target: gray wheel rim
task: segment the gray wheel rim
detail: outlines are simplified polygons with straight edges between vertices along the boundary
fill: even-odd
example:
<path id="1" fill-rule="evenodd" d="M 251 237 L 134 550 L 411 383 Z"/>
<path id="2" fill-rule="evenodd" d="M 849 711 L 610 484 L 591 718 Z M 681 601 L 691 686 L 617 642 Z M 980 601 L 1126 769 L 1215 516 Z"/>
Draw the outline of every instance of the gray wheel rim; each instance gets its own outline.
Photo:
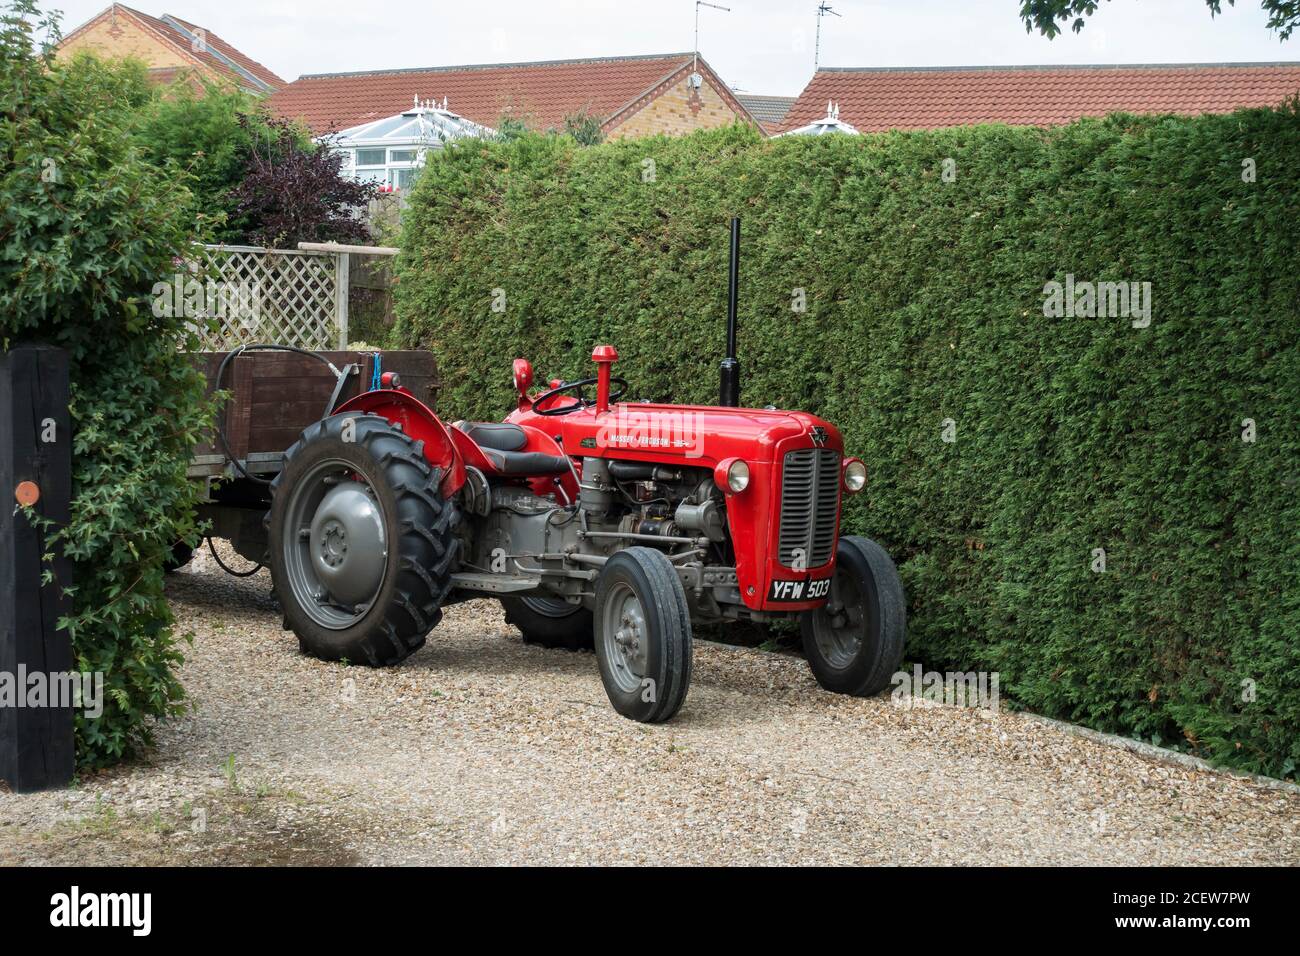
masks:
<path id="1" fill-rule="evenodd" d="M 317 465 L 289 489 L 282 545 L 289 585 L 300 607 L 320 626 L 335 630 L 346 629 L 362 618 L 369 610 L 382 589 L 387 572 L 388 552 L 382 510 L 373 487 L 353 464 L 339 460 L 325 460 Z"/>
<path id="2" fill-rule="evenodd" d="M 522 601 L 529 609 L 541 615 L 555 619 L 567 617 L 577 613 L 582 609 L 580 605 L 573 605 L 562 599 L 545 597 L 523 597 Z"/>
<path id="3" fill-rule="evenodd" d="M 814 638 L 819 653 L 830 666 L 840 670 L 850 666 L 861 650 L 865 625 L 865 605 L 857 582 L 852 574 L 837 569 L 833 579 L 830 593 L 826 605 L 814 612 L 813 624 Z"/>
<path id="4" fill-rule="evenodd" d="M 601 637 L 604 654 L 613 681 L 620 690 L 626 693 L 634 693 L 640 691 L 648 670 L 649 633 L 644 610 L 640 601 L 630 586 L 620 582 L 611 586 L 603 606 L 601 621 Z"/>

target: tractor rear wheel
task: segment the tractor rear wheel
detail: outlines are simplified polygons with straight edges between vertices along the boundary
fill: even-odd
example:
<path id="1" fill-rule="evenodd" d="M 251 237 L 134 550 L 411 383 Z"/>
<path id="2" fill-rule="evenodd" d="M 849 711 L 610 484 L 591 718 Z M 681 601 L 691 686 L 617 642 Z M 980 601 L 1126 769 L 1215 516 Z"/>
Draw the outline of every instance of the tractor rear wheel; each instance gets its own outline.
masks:
<path id="1" fill-rule="evenodd" d="M 896 567 L 886 551 L 874 541 L 857 535 L 839 538 L 835 571 L 826 605 L 800 615 L 805 655 L 819 685 L 830 691 L 857 696 L 872 696 L 887 687 L 903 658 L 906 599 Z"/>
<path id="2" fill-rule="evenodd" d="M 596 584 L 595 649 L 602 681 L 612 705 L 623 716 L 644 723 L 664 722 L 675 715 L 684 701 L 690 684 L 692 665 L 692 634 L 688 603 L 678 573 L 663 553 L 647 547 L 633 547 L 617 553 L 604 565 Z"/>
<path id="3" fill-rule="evenodd" d="M 506 621 L 520 630 L 524 643 L 549 648 L 565 649 L 572 651 L 593 649 L 593 617 L 590 611 L 557 598 L 508 596 L 501 599 Z"/>
<path id="4" fill-rule="evenodd" d="M 420 647 L 439 620 L 460 545 L 453 533 L 458 515 L 438 489 L 442 474 L 424 458 L 422 446 L 380 416 L 345 412 L 309 426 L 286 453 L 283 468 L 271 486 L 273 497 L 269 523 L 270 563 L 274 586 L 288 626 L 297 634 L 302 650 L 319 658 L 379 666 L 396 664 Z"/>

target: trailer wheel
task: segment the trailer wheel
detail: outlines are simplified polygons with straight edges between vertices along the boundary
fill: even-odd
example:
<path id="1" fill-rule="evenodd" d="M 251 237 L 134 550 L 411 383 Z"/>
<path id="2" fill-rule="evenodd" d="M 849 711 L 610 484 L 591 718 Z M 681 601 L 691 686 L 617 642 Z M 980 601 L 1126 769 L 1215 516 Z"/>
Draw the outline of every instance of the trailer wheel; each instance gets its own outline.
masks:
<path id="1" fill-rule="evenodd" d="M 872 696 L 885 688 L 901 663 L 904 649 L 906 601 L 902 584 L 892 559 L 880 545 L 864 537 L 846 536 L 839 538 L 836 568 L 827 602 L 823 607 L 801 614 L 804 653 L 819 684 L 829 691 L 857 696 Z"/>
<path id="2" fill-rule="evenodd" d="M 549 648 L 576 651 L 593 649 L 593 617 L 590 611 L 557 598 L 508 596 L 501 599 L 506 621 L 520 630 L 524 643 Z"/>
<path id="3" fill-rule="evenodd" d="M 169 554 L 164 560 L 164 573 L 170 574 L 188 565 L 193 558 L 195 549 L 183 541 L 178 541 L 172 547 Z"/>
<path id="4" fill-rule="evenodd" d="M 273 483 L 269 528 L 271 576 L 288 625 L 298 636 L 302 650 L 319 658 L 379 666 L 398 663 L 423 644 L 428 633 L 439 621 L 460 544 L 453 534 L 458 515 L 439 490 L 441 473 L 424 458 L 422 446 L 379 416 L 344 412 L 309 426 L 286 454 L 283 469 Z"/>
<path id="5" fill-rule="evenodd" d="M 665 722 L 677 713 L 687 695 L 692 671 L 692 633 L 686 595 L 676 571 L 663 553 L 646 547 L 633 547 L 615 554 L 603 568 L 596 587 L 595 650 L 604 687 L 614 708 L 625 717 L 645 723 Z"/>

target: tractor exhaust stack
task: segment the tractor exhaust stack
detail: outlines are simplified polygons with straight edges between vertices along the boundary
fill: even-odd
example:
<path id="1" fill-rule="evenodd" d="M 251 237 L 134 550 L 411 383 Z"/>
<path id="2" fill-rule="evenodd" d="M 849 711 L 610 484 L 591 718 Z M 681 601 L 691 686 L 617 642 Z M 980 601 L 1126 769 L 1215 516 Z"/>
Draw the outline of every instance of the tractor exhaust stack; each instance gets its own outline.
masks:
<path id="1" fill-rule="evenodd" d="M 731 220 L 726 356 L 720 364 L 720 386 L 719 405 L 725 407 L 740 407 L 740 365 L 736 356 L 737 348 L 737 311 L 740 235 L 740 219 L 734 216 Z"/>

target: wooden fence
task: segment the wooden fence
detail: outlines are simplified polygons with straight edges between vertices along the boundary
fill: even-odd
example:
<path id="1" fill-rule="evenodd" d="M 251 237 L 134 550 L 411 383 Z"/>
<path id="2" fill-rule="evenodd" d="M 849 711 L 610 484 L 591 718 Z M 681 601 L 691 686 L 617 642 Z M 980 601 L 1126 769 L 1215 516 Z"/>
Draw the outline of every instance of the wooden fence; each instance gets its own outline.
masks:
<path id="1" fill-rule="evenodd" d="M 194 266 L 192 276 L 184 278 L 173 301 L 183 301 L 202 321 L 196 323 L 202 351 L 226 351 L 239 345 L 260 342 L 292 345 L 315 351 L 347 348 L 348 332 L 349 257 L 347 253 L 262 248 L 249 246 L 206 245 Z M 196 310 L 191 307 L 197 295 L 202 308 Z"/>

